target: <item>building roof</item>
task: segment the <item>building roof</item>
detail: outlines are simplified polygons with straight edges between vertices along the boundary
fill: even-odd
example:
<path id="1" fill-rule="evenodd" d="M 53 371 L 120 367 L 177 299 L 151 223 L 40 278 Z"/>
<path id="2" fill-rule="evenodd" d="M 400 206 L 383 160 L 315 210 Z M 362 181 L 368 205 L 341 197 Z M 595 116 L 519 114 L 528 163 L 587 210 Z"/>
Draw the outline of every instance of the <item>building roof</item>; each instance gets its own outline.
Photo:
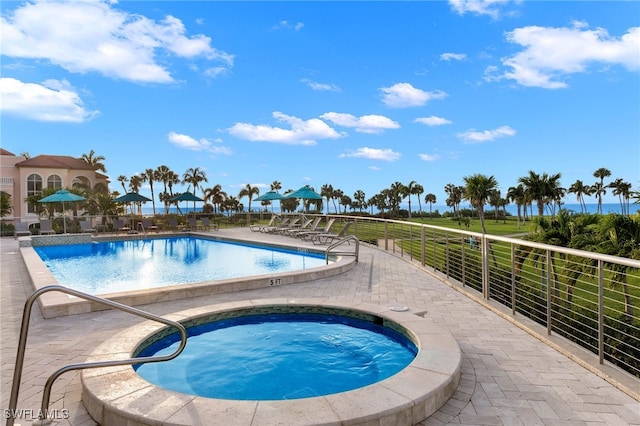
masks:
<path id="1" fill-rule="evenodd" d="M 46 168 L 90 170 L 95 170 L 95 166 L 93 166 L 81 159 L 69 156 L 47 155 L 39 155 L 20 162 L 16 163 L 16 167 Z"/>
<path id="2" fill-rule="evenodd" d="M 0 148 L 0 155 L 13 156 L 15 156 L 16 155 L 8 151 L 3 148 Z"/>

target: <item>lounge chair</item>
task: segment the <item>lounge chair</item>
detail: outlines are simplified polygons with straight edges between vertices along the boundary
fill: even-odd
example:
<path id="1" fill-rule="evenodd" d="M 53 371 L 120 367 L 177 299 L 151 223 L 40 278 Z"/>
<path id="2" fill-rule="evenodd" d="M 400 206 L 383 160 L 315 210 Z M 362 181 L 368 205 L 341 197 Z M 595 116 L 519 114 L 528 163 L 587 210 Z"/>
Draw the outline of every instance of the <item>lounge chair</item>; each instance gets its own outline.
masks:
<path id="1" fill-rule="evenodd" d="M 334 224 L 336 219 L 334 218 L 329 218 L 325 225 L 321 230 L 309 231 L 302 232 L 297 234 L 296 237 L 300 238 L 304 240 L 310 241 L 313 236 L 319 234 L 325 233 L 325 234 L 330 232 Z"/>
<path id="2" fill-rule="evenodd" d="M 318 230 L 318 228 L 319 224 L 322 219 L 322 217 L 321 216 L 317 216 L 314 220 L 312 220 L 310 224 L 306 226 L 296 228 L 292 228 L 285 232 L 285 234 L 292 237 L 296 237 L 299 233 L 306 232 L 314 232 Z"/>
<path id="3" fill-rule="evenodd" d="M 81 233 L 85 233 L 87 232 L 92 233 L 96 233 L 97 231 L 88 220 L 81 220 L 79 222 Z"/>
<path id="4" fill-rule="evenodd" d="M 19 222 L 15 224 L 14 233 L 14 237 L 16 238 L 22 236 L 28 236 L 32 235 L 32 233 L 29 229 L 29 224 L 25 222 Z"/>
<path id="5" fill-rule="evenodd" d="M 176 218 L 174 217 L 168 217 L 167 220 L 167 224 L 169 229 L 175 231 L 185 231 L 187 230 L 185 226 L 181 225 L 179 225 Z"/>
<path id="6" fill-rule="evenodd" d="M 157 225 L 153 224 L 152 220 L 148 218 L 143 218 L 140 223 L 141 227 L 142 225 L 143 232 L 151 232 L 149 231 L 159 232 L 159 228 Z"/>
<path id="7" fill-rule="evenodd" d="M 288 218 L 283 218 L 279 224 L 277 225 L 270 226 L 266 226 L 262 227 L 260 231 L 266 233 L 270 233 L 277 232 L 278 229 L 288 227 L 291 223 L 291 218 L 286 217 Z"/>
<path id="8" fill-rule="evenodd" d="M 130 230 L 130 228 L 128 224 L 122 219 L 114 219 L 112 224 L 114 232 L 117 234 L 121 232 L 126 232 Z"/>
<path id="9" fill-rule="evenodd" d="M 314 219 L 305 219 L 303 223 L 298 225 L 296 224 L 292 224 L 294 225 L 279 230 L 278 232 L 282 234 L 283 235 L 287 235 L 289 232 L 299 230 L 305 230 L 312 224 L 313 220 Z"/>
<path id="10" fill-rule="evenodd" d="M 42 235 L 48 235 L 55 234 L 55 231 L 53 230 L 52 221 L 49 219 L 42 219 L 39 221 L 40 225 L 40 229 L 39 233 Z"/>
<path id="11" fill-rule="evenodd" d="M 345 237 L 348 230 L 353 222 L 347 222 L 338 233 L 324 233 L 316 234 L 311 237 L 311 241 L 316 245 L 325 245 L 335 240 L 339 240 Z"/>
<path id="12" fill-rule="evenodd" d="M 187 220 L 188 224 L 188 228 L 190 228 L 190 230 L 195 231 L 199 229 L 202 229 L 202 226 L 197 224 L 197 219 L 193 217 L 188 217 Z"/>
<path id="13" fill-rule="evenodd" d="M 275 228 L 269 232 L 273 233 L 282 233 L 286 230 L 300 227 L 299 222 L 300 222 L 300 218 L 295 218 L 291 220 L 288 223 L 283 226 L 273 227 Z"/>
<path id="14" fill-rule="evenodd" d="M 275 221 L 280 217 L 277 215 L 272 215 L 271 219 L 267 225 L 253 224 L 249 225 L 250 230 L 254 232 L 262 232 L 262 229 L 266 227 L 271 227 L 275 226 Z"/>
<path id="15" fill-rule="evenodd" d="M 218 226 L 217 223 L 211 223 L 210 219 L 206 217 L 202 217 L 201 220 L 203 229 L 208 231 L 212 229 L 217 231 L 218 230 Z"/>

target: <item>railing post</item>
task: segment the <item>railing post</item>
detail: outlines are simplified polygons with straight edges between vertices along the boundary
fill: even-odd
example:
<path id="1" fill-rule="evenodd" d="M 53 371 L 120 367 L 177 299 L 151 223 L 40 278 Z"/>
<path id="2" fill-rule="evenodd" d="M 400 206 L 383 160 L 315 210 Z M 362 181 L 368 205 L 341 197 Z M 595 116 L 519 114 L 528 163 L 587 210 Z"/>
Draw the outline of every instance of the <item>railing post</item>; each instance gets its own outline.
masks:
<path id="1" fill-rule="evenodd" d="M 598 349 L 599 363 L 602 364 L 604 363 L 604 296 L 603 292 L 604 286 L 604 266 L 602 260 L 598 260 Z"/>
<path id="2" fill-rule="evenodd" d="M 551 336 L 552 328 L 552 291 L 551 262 L 551 252 L 548 248 L 546 251 L 546 276 L 547 298 L 546 302 L 547 304 L 547 334 Z"/>
<path id="3" fill-rule="evenodd" d="M 484 233 L 481 238 L 482 256 L 482 281 L 483 297 L 485 300 L 489 300 L 490 292 L 490 285 L 489 283 L 490 279 L 489 268 L 488 239 Z"/>
<path id="4" fill-rule="evenodd" d="M 511 291 L 512 311 L 512 315 L 516 315 L 516 286 L 515 263 L 515 247 L 513 243 L 510 244 L 511 266 Z"/>
<path id="5" fill-rule="evenodd" d="M 427 229 L 423 226 L 421 226 L 421 265 L 424 266 L 426 261 L 425 256 L 426 249 L 425 244 L 426 244 L 425 229 Z"/>

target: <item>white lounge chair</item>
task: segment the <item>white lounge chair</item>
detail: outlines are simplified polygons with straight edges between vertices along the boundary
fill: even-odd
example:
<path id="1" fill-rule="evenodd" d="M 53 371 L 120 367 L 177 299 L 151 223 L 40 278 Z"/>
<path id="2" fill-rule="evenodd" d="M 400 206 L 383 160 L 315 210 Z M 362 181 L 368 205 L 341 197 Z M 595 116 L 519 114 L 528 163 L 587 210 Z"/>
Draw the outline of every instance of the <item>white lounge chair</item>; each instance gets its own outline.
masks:
<path id="1" fill-rule="evenodd" d="M 96 233 L 97 231 L 88 220 L 80 220 L 79 222 L 81 233 L 85 233 L 87 232 L 92 233 Z"/>
<path id="2" fill-rule="evenodd" d="M 29 224 L 25 222 L 19 222 L 15 224 L 14 233 L 14 237 L 16 238 L 22 236 L 28 236 L 32 235 L 32 233 L 29 229 Z"/>
<path id="3" fill-rule="evenodd" d="M 275 221 L 280 217 L 277 215 L 272 215 L 270 220 L 268 224 L 267 225 L 253 224 L 249 225 L 250 230 L 254 232 L 262 232 L 262 229 L 275 226 Z"/>
<path id="4" fill-rule="evenodd" d="M 353 222 L 347 222 L 338 233 L 324 233 L 316 234 L 311 237 L 311 241 L 316 245 L 325 245 L 336 240 L 344 238 L 346 234 L 352 223 Z"/>
<path id="5" fill-rule="evenodd" d="M 334 218 L 329 218 L 325 225 L 323 229 L 312 231 L 308 231 L 300 232 L 295 236 L 304 240 L 308 240 L 310 241 L 313 236 L 318 234 L 325 233 L 329 233 L 334 224 L 336 219 Z"/>
<path id="6" fill-rule="evenodd" d="M 53 229 L 52 221 L 49 219 L 41 219 L 40 222 L 40 229 L 39 233 L 42 235 L 48 235 L 55 234 L 55 232 Z"/>

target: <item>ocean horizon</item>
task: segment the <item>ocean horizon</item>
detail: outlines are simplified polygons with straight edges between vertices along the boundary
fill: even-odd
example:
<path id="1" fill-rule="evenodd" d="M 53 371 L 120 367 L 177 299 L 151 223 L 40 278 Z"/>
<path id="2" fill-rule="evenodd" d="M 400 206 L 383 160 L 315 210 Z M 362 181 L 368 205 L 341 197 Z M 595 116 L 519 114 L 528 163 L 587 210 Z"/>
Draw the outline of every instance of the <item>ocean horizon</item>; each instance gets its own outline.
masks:
<path id="1" fill-rule="evenodd" d="M 422 207 L 422 211 L 426 213 L 439 211 L 440 214 L 454 211 L 449 206 L 443 205 L 433 205 L 431 208 L 423 203 Z M 602 213 L 607 214 L 611 213 L 622 214 L 622 209 L 620 203 L 602 203 Z M 169 209 L 169 214 L 183 214 L 193 212 L 193 207 L 181 207 L 179 211 L 175 206 Z M 577 213 L 582 213 L 580 204 L 575 203 L 562 204 L 562 208 Z M 506 211 L 513 216 L 517 216 L 517 207 L 514 203 L 506 206 Z M 597 213 L 598 204 L 586 204 L 586 213 Z M 142 210 L 143 215 L 153 215 L 153 208 L 143 205 Z M 268 206 L 266 211 L 263 209 L 256 210 L 255 205 L 251 205 L 253 213 L 268 212 L 272 212 L 272 206 Z M 640 209 L 640 205 L 636 204 L 631 204 L 629 209 L 631 214 L 637 213 Z M 164 205 L 156 205 L 156 214 L 164 214 Z M 273 206 L 273 213 L 280 213 L 279 205 L 276 202 Z M 412 203 L 412 213 L 415 214 L 419 212 L 416 204 Z M 461 209 L 473 209 L 469 204 L 461 204 Z M 408 204 L 402 202 L 401 209 L 408 210 Z M 533 215 L 537 216 L 537 206 L 533 205 Z M 196 205 L 196 212 L 202 212 L 202 206 Z M 551 215 L 550 209 L 545 209 L 545 215 Z M 491 206 L 486 206 L 485 211 L 494 209 Z M 330 214 L 336 214 L 331 206 Z M 327 213 L 325 208 L 322 213 Z M 521 214 L 525 213 L 521 209 Z M 368 208 L 366 211 L 371 212 Z"/>

